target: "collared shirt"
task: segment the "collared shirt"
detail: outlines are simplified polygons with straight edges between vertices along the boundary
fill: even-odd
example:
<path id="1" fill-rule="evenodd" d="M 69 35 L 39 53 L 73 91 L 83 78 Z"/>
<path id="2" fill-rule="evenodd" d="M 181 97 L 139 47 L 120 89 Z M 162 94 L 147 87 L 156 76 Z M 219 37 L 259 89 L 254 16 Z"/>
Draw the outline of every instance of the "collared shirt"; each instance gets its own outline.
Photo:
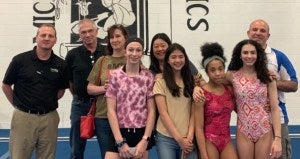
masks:
<path id="1" fill-rule="evenodd" d="M 70 73 L 70 80 L 73 84 L 73 90 L 72 90 L 74 94 L 82 98 L 86 98 L 90 96 L 88 95 L 87 90 L 87 85 L 88 83 L 87 78 L 92 68 L 94 63 L 96 63 L 97 59 L 101 56 L 103 55 L 104 49 L 105 51 L 103 44 L 102 46 L 98 40 L 98 45 L 94 53 L 92 53 L 83 45 L 80 46 L 69 51 L 66 57 L 66 60 L 68 64 Z"/>
<path id="2" fill-rule="evenodd" d="M 265 50 L 268 62 L 267 61 L 268 67 L 268 69 L 273 72 L 276 73 L 277 78 L 280 80 L 288 80 L 296 82 L 298 82 L 297 75 L 296 77 L 296 72 L 292 64 L 289 59 L 284 53 L 269 46 L 267 46 Z M 279 105 L 281 109 L 281 122 L 284 123 L 288 123 L 289 121 L 285 103 L 286 103 L 284 92 L 278 90 Z"/>
<path id="3" fill-rule="evenodd" d="M 36 46 L 34 49 L 17 55 L 13 58 L 7 70 L 4 78 L 3 83 L 10 85 L 14 85 L 13 90 L 13 104 L 18 107 L 28 110 L 39 111 L 47 111 L 56 109 L 58 106 L 58 100 L 57 96 L 58 90 L 65 89 L 69 87 L 68 80 L 68 71 L 67 66 L 65 61 L 56 55 L 52 51 L 50 58 L 47 60 L 41 60 L 37 57 L 36 52 Z"/>

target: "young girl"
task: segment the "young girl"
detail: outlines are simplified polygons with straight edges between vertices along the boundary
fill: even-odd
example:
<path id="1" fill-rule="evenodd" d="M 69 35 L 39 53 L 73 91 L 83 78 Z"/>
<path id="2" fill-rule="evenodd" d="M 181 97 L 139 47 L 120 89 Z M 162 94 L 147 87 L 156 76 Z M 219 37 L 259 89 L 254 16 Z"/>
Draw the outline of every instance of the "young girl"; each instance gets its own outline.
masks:
<path id="1" fill-rule="evenodd" d="M 188 58 L 184 48 L 180 44 L 174 43 L 169 46 L 165 54 L 163 70 L 163 78 L 157 79 L 154 86 L 153 91 L 155 95 L 155 99 L 159 114 L 156 131 L 157 129 L 156 141 L 158 158 L 163 159 L 177 159 L 181 157 L 184 157 L 196 159 L 197 155 L 195 151 L 193 142 L 194 138 L 194 119 L 192 111 L 192 96 L 194 85 L 193 75 L 190 70 L 189 65 Z"/>
<path id="2" fill-rule="evenodd" d="M 149 69 L 154 75 L 161 74 L 163 71 L 164 61 L 167 48 L 171 45 L 171 41 L 167 34 L 163 33 L 158 33 L 154 35 L 151 41 L 150 54 L 150 64 Z M 201 85 L 202 85 L 205 83 L 206 83 L 202 77 L 201 73 L 200 73 L 191 61 L 188 61 L 192 74 L 194 77 L 196 84 Z M 158 78 L 161 76 L 159 75 L 156 77 Z"/>
<path id="3" fill-rule="evenodd" d="M 280 117 L 276 84 L 275 80 L 272 79 L 268 72 L 266 61 L 267 63 L 266 55 L 260 44 L 252 40 L 243 40 L 236 45 L 233 51 L 232 57 L 226 77 L 229 82 L 233 85 L 237 107 L 237 132 L 236 136 L 237 142 L 237 150 L 239 159 L 258 159 L 277 158 L 281 156 L 281 130 Z M 267 106 L 271 108 L 271 113 L 263 109 Z"/>
<path id="4" fill-rule="evenodd" d="M 223 84 L 223 80 L 225 76 L 225 59 L 222 46 L 217 43 L 205 43 L 201 48 L 202 55 L 203 57 L 202 62 L 202 66 L 207 74 L 209 78 L 208 83 L 201 87 L 204 91 L 205 101 L 203 102 L 195 102 L 195 131 L 198 147 L 201 155 L 201 159 L 238 159 L 230 136 L 230 126 L 229 128 L 231 113 L 233 110 L 235 105 L 232 92 L 232 88 Z"/>
<path id="5" fill-rule="evenodd" d="M 112 70 L 109 79 L 109 84 L 106 92 L 107 106 L 108 111 L 107 114 L 110 125 L 115 139 L 115 143 L 111 143 L 116 147 L 107 151 L 105 157 L 107 159 L 130 158 L 137 158 L 148 159 L 148 151 L 150 148 L 148 142 L 153 129 L 155 117 L 155 108 L 152 89 L 153 87 L 154 78 L 151 72 L 145 69 L 141 69 L 140 62 L 143 55 L 144 43 L 140 38 L 130 38 L 125 42 L 126 58 L 126 65 L 116 70 Z"/>

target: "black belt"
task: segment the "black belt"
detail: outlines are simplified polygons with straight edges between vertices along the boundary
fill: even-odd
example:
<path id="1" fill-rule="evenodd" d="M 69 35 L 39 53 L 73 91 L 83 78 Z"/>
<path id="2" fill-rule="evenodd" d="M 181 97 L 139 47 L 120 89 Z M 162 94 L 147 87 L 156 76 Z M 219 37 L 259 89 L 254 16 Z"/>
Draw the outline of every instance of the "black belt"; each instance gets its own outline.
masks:
<path id="1" fill-rule="evenodd" d="M 26 113 L 40 115 L 44 115 L 50 112 L 55 110 L 56 109 L 52 110 L 44 110 L 40 111 L 36 110 L 30 110 L 26 108 L 15 107 L 17 108 L 17 109 Z"/>

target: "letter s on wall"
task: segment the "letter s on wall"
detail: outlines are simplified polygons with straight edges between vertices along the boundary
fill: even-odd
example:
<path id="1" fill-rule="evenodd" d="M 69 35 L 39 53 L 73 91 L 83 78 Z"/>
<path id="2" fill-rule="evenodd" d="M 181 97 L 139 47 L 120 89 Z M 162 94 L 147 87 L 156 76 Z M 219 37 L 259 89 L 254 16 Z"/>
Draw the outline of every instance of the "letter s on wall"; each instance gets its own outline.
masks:
<path id="1" fill-rule="evenodd" d="M 209 25 L 206 19 L 202 18 L 198 20 L 198 21 L 195 25 L 191 25 L 191 22 L 192 18 L 188 18 L 187 23 L 188 28 L 191 30 L 196 30 L 202 23 L 206 26 L 205 27 L 204 31 L 208 31 L 209 29 Z M 205 10 L 205 12 L 204 16 L 208 14 L 209 12 L 209 8 L 207 6 L 200 4 L 195 4 L 188 6 L 186 10 L 187 13 L 192 16 L 193 15 L 189 12 L 194 8 L 200 8 L 204 10 Z"/>

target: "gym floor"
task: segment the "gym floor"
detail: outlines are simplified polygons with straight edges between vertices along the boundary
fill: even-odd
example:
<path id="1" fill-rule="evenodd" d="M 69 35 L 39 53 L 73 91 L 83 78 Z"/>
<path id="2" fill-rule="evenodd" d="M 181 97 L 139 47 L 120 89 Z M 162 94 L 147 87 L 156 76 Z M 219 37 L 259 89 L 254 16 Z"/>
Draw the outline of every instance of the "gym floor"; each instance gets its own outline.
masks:
<path id="1" fill-rule="evenodd" d="M 56 158 L 59 159 L 65 159 L 69 158 L 69 156 L 70 148 L 68 139 L 69 129 L 67 128 L 60 128 L 59 131 L 59 135 L 57 147 Z M 290 135 L 292 139 L 292 144 L 293 150 L 292 159 L 299 159 L 300 157 L 300 151 L 296 150 L 300 147 L 300 126 L 296 126 L 292 125 L 294 126 L 289 126 L 290 131 Z M 0 129 L 0 159 L 9 159 L 8 143 L 9 139 L 9 130 L 7 129 Z M 100 152 L 96 137 L 88 140 L 85 153 L 85 158 L 90 159 L 101 158 L 100 156 Z M 157 159 L 156 151 L 156 147 L 153 147 L 150 152 L 150 159 Z M 235 127 L 232 127 L 232 131 L 230 132 L 234 132 Z"/>

